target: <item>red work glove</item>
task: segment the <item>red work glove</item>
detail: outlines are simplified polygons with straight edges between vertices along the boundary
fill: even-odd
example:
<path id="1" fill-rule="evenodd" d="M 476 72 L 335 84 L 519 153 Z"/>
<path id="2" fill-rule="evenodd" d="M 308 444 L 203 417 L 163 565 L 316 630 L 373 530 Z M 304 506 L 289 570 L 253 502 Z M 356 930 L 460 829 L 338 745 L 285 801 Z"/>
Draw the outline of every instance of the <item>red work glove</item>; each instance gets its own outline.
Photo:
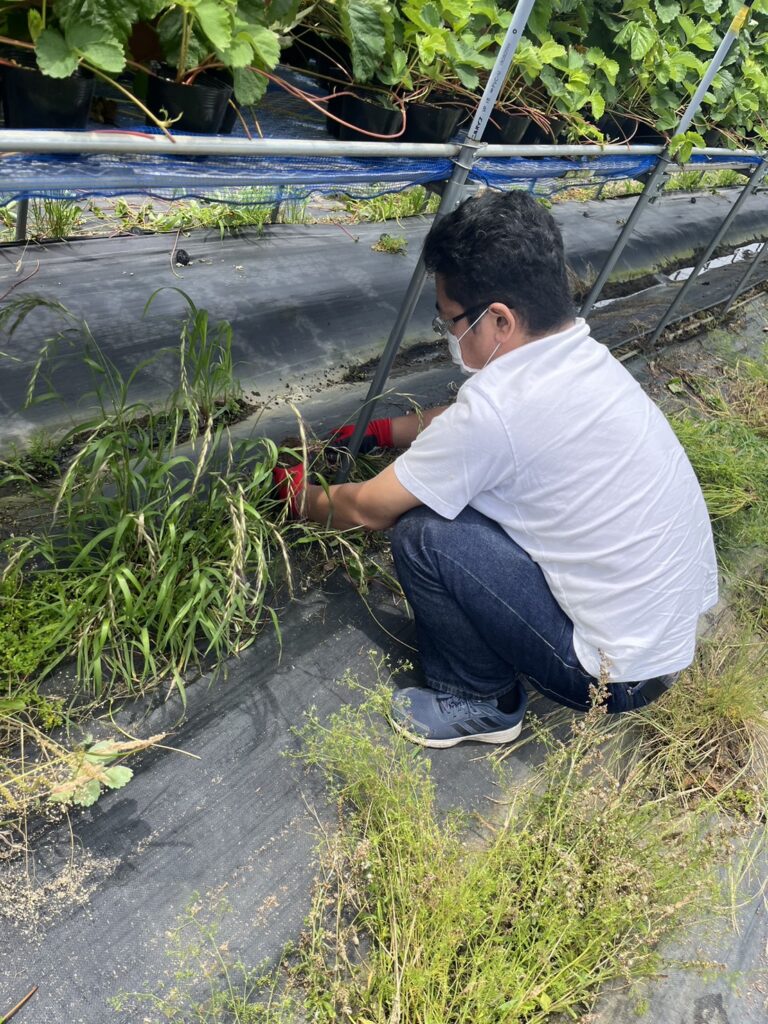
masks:
<path id="1" fill-rule="evenodd" d="M 392 418 L 382 418 L 371 421 L 368 425 L 361 441 L 359 450 L 360 454 L 366 454 L 377 448 L 393 448 Z M 329 438 L 330 443 L 337 448 L 344 448 L 354 432 L 354 424 L 347 424 L 334 430 Z"/>
<path id="2" fill-rule="evenodd" d="M 301 462 L 293 466 L 277 466 L 273 471 L 273 481 L 277 496 L 281 500 L 288 503 L 291 515 L 294 519 L 302 516 L 303 497 L 305 492 L 305 477 L 304 466 Z"/>

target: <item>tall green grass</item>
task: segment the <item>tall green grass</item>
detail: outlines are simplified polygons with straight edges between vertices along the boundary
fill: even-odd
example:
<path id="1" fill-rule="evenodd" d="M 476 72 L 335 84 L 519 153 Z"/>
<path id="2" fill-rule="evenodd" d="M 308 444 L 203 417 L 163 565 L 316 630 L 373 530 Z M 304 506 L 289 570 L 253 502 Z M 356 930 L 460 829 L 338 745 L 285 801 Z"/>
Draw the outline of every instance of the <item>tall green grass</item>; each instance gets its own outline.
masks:
<path id="1" fill-rule="evenodd" d="M 46 676 L 64 659 L 76 658 L 77 690 L 97 697 L 141 690 L 166 678 L 183 693 L 187 672 L 213 666 L 249 645 L 265 621 L 279 628 L 275 602 L 292 588 L 292 558 L 314 544 L 326 558 L 333 550 L 348 562 L 361 584 L 367 577 L 358 546 L 349 537 L 313 524 L 290 522 L 285 505 L 273 494 L 272 473 L 279 460 L 287 455 L 306 459 L 306 452 L 286 452 L 267 438 L 233 441 L 222 415 L 240 395 L 233 371 L 231 329 L 227 323 L 211 324 L 207 314 L 184 296 L 189 311 L 180 328 L 178 386 L 161 409 L 131 401 L 131 386 L 139 367 L 126 380 L 99 348 L 85 324 L 79 325 L 100 408 L 91 421 L 76 428 L 76 452 L 61 476 L 49 525 L 26 536 L 15 536 L 0 547 L 5 585 L 16 607 L 37 608 L 24 639 L 36 658 L 35 678 Z M 46 362 L 55 361 L 57 338 L 47 342 L 30 383 L 30 396 L 56 385 L 47 375 Z M 33 309 L 26 304 L 5 319 L 16 330 Z M 9 664 L 7 651 L 0 661 L 18 691 L 23 674 Z M 63 309 L 45 303 L 47 309 L 62 314 L 70 330 L 74 319 Z M 45 607 L 35 596 L 45 594 Z"/>

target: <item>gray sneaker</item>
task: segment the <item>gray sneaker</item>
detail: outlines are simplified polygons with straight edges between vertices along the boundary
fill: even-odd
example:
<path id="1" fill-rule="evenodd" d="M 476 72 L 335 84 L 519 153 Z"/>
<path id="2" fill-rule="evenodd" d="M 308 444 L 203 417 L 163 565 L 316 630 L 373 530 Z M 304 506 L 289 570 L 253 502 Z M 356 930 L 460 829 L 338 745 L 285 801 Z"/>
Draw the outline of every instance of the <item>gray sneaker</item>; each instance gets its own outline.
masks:
<path id="1" fill-rule="evenodd" d="M 501 712 L 495 699 L 468 699 L 422 687 L 409 687 L 395 692 L 392 702 L 392 723 L 394 728 L 413 741 L 427 747 L 446 748 L 468 741 L 496 744 L 511 742 L 519 736 L 527 704 L 527 696 L 523 690 L 521 706 L 512 713 Z"/>

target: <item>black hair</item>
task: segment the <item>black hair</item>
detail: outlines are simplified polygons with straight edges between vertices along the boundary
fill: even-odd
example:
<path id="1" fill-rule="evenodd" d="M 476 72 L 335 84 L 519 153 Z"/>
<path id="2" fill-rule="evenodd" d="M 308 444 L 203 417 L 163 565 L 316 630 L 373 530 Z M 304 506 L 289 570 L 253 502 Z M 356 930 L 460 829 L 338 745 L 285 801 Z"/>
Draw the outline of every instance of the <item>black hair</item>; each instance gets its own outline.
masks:
<path id="1" fill-rule="evenodd" d="M 424 243 L 424 255 L 427 271 L 440 275 L 447 295 L 464 308 L 475 308 L 492 301 L 502 302 L 516 311 L 528 333 L 534 336 L 546 334 L 574 317 L 574 305 L 568 282 L 562 236 L 551 214 L 527 192 L 511 191 L 507 193 L 488 192 L 466 200 L 453 211 L 434 223 Z"/>

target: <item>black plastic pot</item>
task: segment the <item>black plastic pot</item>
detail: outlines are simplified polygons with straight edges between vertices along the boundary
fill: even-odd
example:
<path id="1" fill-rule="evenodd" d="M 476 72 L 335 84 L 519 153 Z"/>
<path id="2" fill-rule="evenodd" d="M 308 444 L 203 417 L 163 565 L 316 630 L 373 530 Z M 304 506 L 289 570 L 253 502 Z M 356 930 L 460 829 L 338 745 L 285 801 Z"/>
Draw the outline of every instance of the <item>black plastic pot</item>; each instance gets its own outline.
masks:
<path id="1" fill-rule="evenodd" d="M 240 108 L 234 99 L 234 93 L 227 103 L 223 119 L 219 130 L 219 134 L 231 134 L 232 131 L 238 119 L 238 111 Z M 233 78 L 230 72 L 224 69 L 216 69 L 206 73 L 205 79 L 212 78 L 223 83 L 231 88 L 233 87 Z"/>
<path id="2" fill-rule="evenodd" d="M 2 78 L 2 96 L 5 127 L 15 129 L 82 129 L 86 127 L 94 88 L 94 79 L 92 75 L 79 72 L 69 78 L 61 79 L 48 77 L 37 70 L 4 66 Z"/>
<path id="3" fill-rule="evenodd" d="M 495 108 L 483 134 L 483 141 L 492 144 L 515 145 L 520 144 L 526 131 L 531 124 L 531 120 L 527 115 L 517 114 L 511 114 Z"/>
<path id="4" fill-rule="evenodd" d="M 455 134 L 460 118 L 464 112 L 462 107 L 451 105 L 437 105 L 425 103 L 409 103 L 406 109 L 407 115 L 406 128 L 404 134 L 400 137 L 402 141 L 428 143 L 442 143 L 447 141 Z"/>
<path id="5" fill-rule="evenodd" d="M 148 83 L 146 106 L 159 118 L 164 119 L 163 109 L 170 119 L 179 118 L 171 127 L 175 130 L 211 134 L 219 133 L 227 110 L 228 102 L 232 94 L 231 86 L 212 77 L 201 75 L 193 84 L 183 85 L 162 77 L 150 76 Z M 148 116 L 144 121 L 149 125 L 153 123 Z"/>
<path id="6" fill-rule="evenodd" d="M 349 48 L 340 40 L 325 36 L 313 31 L 307 31 L 294 38 L 290 46 L 283 50 L 280 63 L 301 69 L 305 69 L 321 77 L 338 80 L 347 78 L 351 73 L 351 57 Z"/>
<path id="7" fill-rule="evenodd" d="M 597 122 L 599 128 L 607 138 L 615 139 L 621 142 L 629 142 L 633 144 L 653 145 L 664 144 L 667 140 L 662 133 L 646 124 L 632 117 L 618 114 L 607 114 Z"/>
<path id="8" fill-rule="evenodd" d="M 392 135 L 398 131 L 402 124 L 401 111 L 346 93 L 338 96 L 332 96 L 328 103 L 328 111 L 354 127 L 347 127 L 327 118 L 326 123 L 329 133 L 340 140 L 347 141 L 356 140 L 373 141 L 370 136 L 355 129 L 362 129 L 373 134 L 383 136 Z"/>
<path id="9" fill-rule="evenodd" d="M 538 123 L 531 119 L 520 140 L 520 145 L 553 145 L 559 143 L 561 134 L 565 126 L 564 122 L 556 119 L 551 120 L 549 132 L 542 128 Z"/>

